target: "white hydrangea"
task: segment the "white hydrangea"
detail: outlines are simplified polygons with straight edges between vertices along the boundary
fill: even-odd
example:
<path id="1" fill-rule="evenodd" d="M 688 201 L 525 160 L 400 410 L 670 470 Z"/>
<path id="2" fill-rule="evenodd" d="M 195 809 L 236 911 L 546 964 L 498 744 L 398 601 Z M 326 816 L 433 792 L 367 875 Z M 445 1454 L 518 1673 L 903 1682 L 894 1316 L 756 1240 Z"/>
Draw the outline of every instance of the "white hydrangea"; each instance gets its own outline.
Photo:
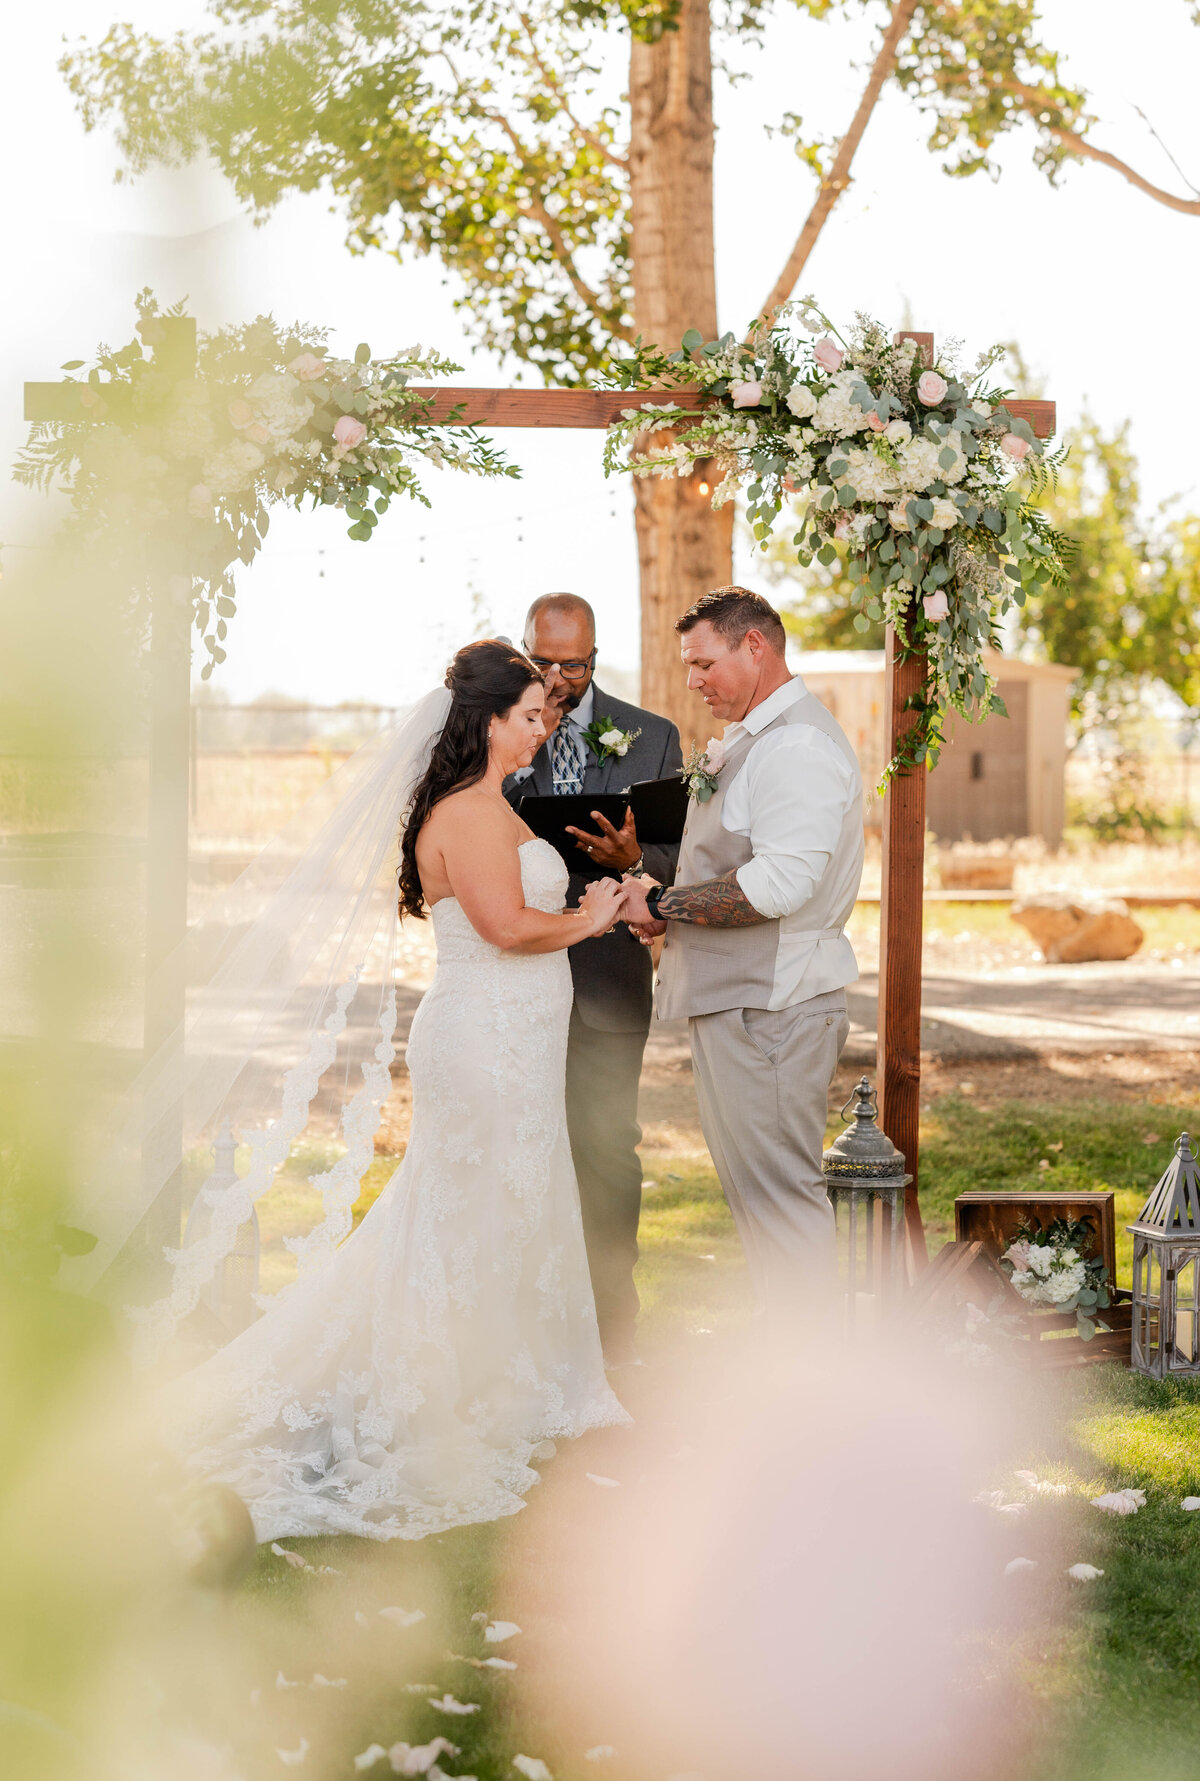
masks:
<path id="1" fill-rule="evenodd" d="M 253 486 L 256 474 L 262 468 L 265 461 L 262 451 L 252 441 L 236 440 L 223 450 L 205 459 L 201 478 L 214 495 L 231 494 L 243 492 Z"/>
<path id="2" fill-rule="evenodd" d="M 828 388 L 818 401 L 813 418 L 816 427 L 820 432 L 850 435 L 863 431 L 868 425 L 866 412 L 851 399 L 851 388 L 863 381 L 859 371 L 841 371 L 834 376 Z"/>
<path id="3" fill-rule="evenodd" d="M 811 453 L 804 448 L 800 441 L 799 429 L 792 429 L 788 436 L 788 442 L 792 449 L 793 456 L 788 473 L 798 482 L 806 482 L 811 479 L 815 466 L 815 461 Z"/>
<path id="4" fill-rule="evenodd" d="M 289 372 L 268 372 L 259 376 L 246 394 L 253 408 L 256 422 L 269 434 L 271 441 L 281 441 L 291 437 L 310 419 L 314 406 L 312 399 L 303 393 L 300 381 Z"/>
<path id="5" fill-rule="evenodd" d="M 937 460 L 942 448 L 938 442 L 918 435 L 899 448 L 897 455 L 899 464 L 899 482 L 905 490 L 922 491 L 932 482 L 942 477 L 943 473 Z"/>
<path id="6" fill-rule="evenodd" d="M 860 502 L 871 504 L 889 497 L 895 491 L 897 478 L 893 468 L 871 448 L 847 448 L 844 456 L 849 467 L 846 474 L 836 478 L 836 486 L 852 486 Z"/>

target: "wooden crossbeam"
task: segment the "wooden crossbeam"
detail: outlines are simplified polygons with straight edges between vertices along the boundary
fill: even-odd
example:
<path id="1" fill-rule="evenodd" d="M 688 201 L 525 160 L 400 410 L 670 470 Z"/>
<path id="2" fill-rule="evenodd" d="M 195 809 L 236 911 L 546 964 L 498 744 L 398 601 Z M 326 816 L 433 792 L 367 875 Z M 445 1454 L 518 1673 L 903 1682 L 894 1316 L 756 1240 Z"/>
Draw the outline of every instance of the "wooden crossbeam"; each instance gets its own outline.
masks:
<path id="1" fill-rule="evenodd" d="M 675 403 L 682 407 L 703 406 L 708 399 L 701 387 L 638 390 L 514 389 L 442 385 L 412 387 L 414 396 L 433 399 L 426 416 L 430 424 L 442 424 L 461 405 L 463 423 L 495 428 L 606 429 L 627 410 L 648 403 Z M 29 422 L 96 420 L 96 411 L 83 400 L 88 384 L 35 383 L 25 384 L 25 419 Z M 1055 430 L 1055 404 L 1051 401 L 1013 400 L 1006 405 L 1015 418 L 1025 419 L 1037 437 L 1049 437 Z M 98 390 L 114 419 L 123 417 L 128 405 L 128 389 L 102 383 Z"/>

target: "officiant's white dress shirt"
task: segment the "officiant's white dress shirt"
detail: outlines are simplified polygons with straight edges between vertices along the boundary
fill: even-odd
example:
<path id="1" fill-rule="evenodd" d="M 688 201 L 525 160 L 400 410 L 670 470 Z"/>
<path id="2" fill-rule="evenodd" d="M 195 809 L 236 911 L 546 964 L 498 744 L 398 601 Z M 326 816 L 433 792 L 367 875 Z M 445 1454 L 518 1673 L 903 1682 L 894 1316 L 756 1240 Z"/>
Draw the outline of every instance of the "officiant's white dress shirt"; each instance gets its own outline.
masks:
<path id="1" fill-rule="evenodd" d="M 762 916 L 781 921 L 772 1008 L 779 1008 L 857 979 L 858 971 L 851 944 L 844 934 L 812 946 L 787 944 L 788 937 L 813 926 L 805 909 L 820 884 L 822 907 L 852 908 L 860 885 L 861 851 L 844 845 L 848 813 L 862 811 L 861 774 L 832 737 L 807 722 L 784 723 L 763 736 L 762 731 L 808 692 L 798 675 L 775 691 L 723 734 L 726 747 L 731 749 L 747 735 L 757 737 L 725 792 L 721 814 L 723 828 L 746 838 L 755 856 L 735 873 L 746 899 Z"/>

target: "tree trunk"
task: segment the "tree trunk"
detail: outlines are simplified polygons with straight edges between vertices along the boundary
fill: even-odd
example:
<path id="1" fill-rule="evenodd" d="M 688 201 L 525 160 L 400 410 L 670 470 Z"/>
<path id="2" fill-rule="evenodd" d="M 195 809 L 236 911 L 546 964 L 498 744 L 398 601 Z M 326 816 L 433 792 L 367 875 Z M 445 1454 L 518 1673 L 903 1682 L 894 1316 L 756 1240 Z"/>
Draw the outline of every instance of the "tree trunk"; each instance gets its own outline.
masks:
<path id="1" fill-rule="evenodd" d="M 633 42 L 630 64 L 632 245 L 635 325 L 647 343 L 674 350 L 689 327 L 712 339 L 717 333 L 713 205 L 713 150 L 712 75 L 708 0 L 681 0 L 677 26 L 653 43 Z M 642 614 L 642 702 L 678 723 L 686 747 L 691 739 L 706 740 L 712 726 L 703 702 L 687 692 L 673 622 L 702 593 L 732 581 L 733 505 L 714 513 L 695 476 L 687 480 L 647 478 L 635 480 Z"/>

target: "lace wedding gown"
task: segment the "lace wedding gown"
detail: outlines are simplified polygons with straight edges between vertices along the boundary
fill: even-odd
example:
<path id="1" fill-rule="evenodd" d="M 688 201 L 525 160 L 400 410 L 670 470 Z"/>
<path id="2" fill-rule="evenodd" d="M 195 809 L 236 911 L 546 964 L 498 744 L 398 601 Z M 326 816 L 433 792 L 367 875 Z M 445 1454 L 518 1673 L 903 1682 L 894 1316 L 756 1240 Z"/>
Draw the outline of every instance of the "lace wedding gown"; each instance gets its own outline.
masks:
<path id="1" fill-rule="evenodd" d="M 261 1319 L 173 1388 L 183 1416 L 171 1433 L 194 1472 L 232 1486 L 250 1507 L 259 1540 L 339 1532 L 380 1539 L 417 1537 L 514 1513 L 537 1476 L 528 1463 L 536 1443 L 630 1420 L 606 1383 L 565 1120 L 564 1075 L 572 992 L 567 954 L 509 955 L 480 938 L 455 899 L 443 899 L 431 910 L 437 945 L 436 975 L 414 1018 L 407 1053 L 413 1096 L 412 1134 L 404 1160 L 365 1218 L 323 1269 L 288 1286 Z M 548 912 L 563 908 L 568 873 L 549 843 L 530 839 L 519 850 L 526 903 Z"/>

